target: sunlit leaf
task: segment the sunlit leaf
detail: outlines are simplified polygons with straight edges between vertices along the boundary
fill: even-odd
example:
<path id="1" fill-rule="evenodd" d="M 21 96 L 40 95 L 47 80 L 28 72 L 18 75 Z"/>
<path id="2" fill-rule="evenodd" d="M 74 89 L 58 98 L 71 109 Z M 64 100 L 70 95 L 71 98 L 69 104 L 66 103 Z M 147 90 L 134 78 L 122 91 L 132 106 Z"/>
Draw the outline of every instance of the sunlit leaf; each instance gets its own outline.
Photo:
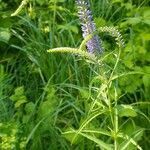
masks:
<path id="1" fill-rule="evenodd" d="M 15 104 L 15 108 L 17 108 L 21 106 L 23 104 L 27 102 L 25 99 L 20 99 L 22 100 L 18 100 Z"/>
<path id="2" fill-rule="evenodd" d="M 109 144 L 106 143 L 98 138 L 97 138 L 94 136 L 82 133 L 79 134 L 81 135 L 96 143 L 97 143 L 100 148 L 103 148 L 107 150 L 113 150 L 113 145 Z"/>
<path id="3" fill-rule="evenodd" d="M 143 81 L 145 87 L 149 87 L 150 85 L 150 75 L 147 75 L 143 76 L 142 80 L 143 78 Z"/>
<path id="4" fill-rule="evenodd" d="M 118 105 L 117 107 L 118 111 L 118 115 L 121 117 L 136 117 L 137 115 L 136 111 L 132 106 L 128 105 Z"/>
<path id="5" fill-rule="evenodd" d="M 9 29 L 7 28 L 0 28 L 0 41 L 8 42 L 10 38 L 11 34 Z"/>

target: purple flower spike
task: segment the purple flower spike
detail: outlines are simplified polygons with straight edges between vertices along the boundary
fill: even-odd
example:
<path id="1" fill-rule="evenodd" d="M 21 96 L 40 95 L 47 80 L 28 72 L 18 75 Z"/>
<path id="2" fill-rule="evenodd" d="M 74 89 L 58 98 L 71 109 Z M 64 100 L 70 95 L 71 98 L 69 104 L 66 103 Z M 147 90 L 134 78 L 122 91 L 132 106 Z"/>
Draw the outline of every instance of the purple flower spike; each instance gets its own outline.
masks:
<path id="1" fill-rule="evenodd" d="M 95 23 L 94 23 L 91 11 L 89 10 L 90 6 L 90 4 L 88 0 L 85 3 L 85 0 L 76 0 L 76 2 L 78 9 L 78 15 L 80 19 L 82 27 L 81 25 L 81 27 L 83 34 L 82 34 L 85 39 L 88 35 L 93 34 L 95 33 L 96 29 Z M 87 48 L 89 52 L 90 53 L 92 53 L 96 52 L 101 53 L 103 50 L 102 45 L 101 47 L 102 43 L 101 40 L 100 40 L 98 35 L 94 35 L 86 44 Z"/>

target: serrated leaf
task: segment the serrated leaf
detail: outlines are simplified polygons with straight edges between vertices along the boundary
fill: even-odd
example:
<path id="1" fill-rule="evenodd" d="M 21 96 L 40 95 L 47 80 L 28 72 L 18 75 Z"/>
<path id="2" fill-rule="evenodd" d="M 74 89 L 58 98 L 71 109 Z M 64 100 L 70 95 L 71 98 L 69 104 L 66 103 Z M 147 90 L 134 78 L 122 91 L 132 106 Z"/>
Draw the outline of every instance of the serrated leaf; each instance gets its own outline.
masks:
<path id="1" fill-rule="evenodd" d="M 17 87 L 15 90 L 15 94 L 14 94 L 9 98 L 14 101 L 26 100 L 27 99 L 25 95 L 24 94 L 24 88 L 22 85 L 21 87 Z"/>
<path id="2" fill-rule="evenodd" d="M 17 87 L 15 90 L 15 92 L 10 98 L 15 104 L 15 108 L 17 108 L 21 106 L 23 104 L 27 102 L 27 99 L 25 95 L 24 94 L 24 87 L 22 86 L 21 87 Z"/>

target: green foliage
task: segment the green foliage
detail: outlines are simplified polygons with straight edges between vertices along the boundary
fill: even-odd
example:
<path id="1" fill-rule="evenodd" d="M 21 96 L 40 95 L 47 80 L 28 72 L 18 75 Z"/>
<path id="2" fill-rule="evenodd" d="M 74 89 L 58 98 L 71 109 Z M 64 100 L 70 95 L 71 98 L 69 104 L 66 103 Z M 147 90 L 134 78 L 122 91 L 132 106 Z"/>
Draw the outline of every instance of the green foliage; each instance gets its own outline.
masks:
<path id="1" fill-rule="evenodd" d="M 137 115 L 136 111 L 135 110 L 132 106 L 128 105 L 119 105 L 117 106 L 118 112 L 119 117 L 136 117 Z"/>
<path id="2" fill-rule="evenodd" d="M 55 109 L 57 106 L 57 97 L 55 95 L 55 89 L 53 88 L 47 88 L 46 86 L 45 90 L 47 94 L 45 100 L 46 101 L 44 101 L 40 104 L 38 114 L 39 118 L 42 118 L 48 115 L 49 116 L 51 116 L 52 116 L 55 111 Z M 52 119 L 49 117 L 50 121 Z"/>
<path id="3" fill-rule="evenodd" d="M 11 107 L 9 107 L 11 104 L 7 103 L 8 98 L 10 94 L 10 92 L 12 88 L 11 84 L 12 78 L 5 70 L 5 66 L 1 64 L 0 65 L 0 106 L 1 104 L 0 111 L 0 123 L 2 120 L 5 121 L 11 116 L 10 113 L 11 112 Z M 10 108 L 9 110 L 8 108 L 9 108 Z"/>
<path id="4" fill-rule="evenodd" d="M 81 31 L 77 17 L 76 9 L 74 1 L 56 0 L 24 0 L 6 1 L 2 0 L 0 6 L 0 53 L 1 51 L 0 61 L 0 149 L 19 149 L 44 150 L 51 149 L 55 150 L 60 149 L 68 150 L 73 149 L 77 150 L 114 149 L 124 150 L 129 149 L 149 149 L 149 129 L 150 121 L 149 117 L 150 79 L 150 69 L 149 65 L 150 61 L 150 32 L 149 28 L 150 24 L 149 0 L 143 0 L 127 1 L 119 0 L 91 0 L 91 7 L 98 31 L 104 44 L 105 52 L 102 56 L 88 54 L 86 50 L 85 44 L 91 37 L 91 35 L 82 41 Z M 124 38 L 125 45 L 122 40 Z"/>
<path id="5" fill-rule="evenodd" d="M 7 28 L 0 28 L 0 41 L 3 41 L 7 43 L 9 40 L 11 35 L 9 29 Z"/>
<path id="6" fill-rule="evenodd" d="M 0 126 L 0 138 L 1 138 L 0 142 L 0 146 L 1 150 L 16 149 L 24 149 L 25 147 L 25 142 L 26 138 L 24 137 L 20 137 L 19 128 L 17 125 L 18 124 L 12 123 L 1 123 Z"/>
<path id="7" fill-rule="evenodd" d="M 10 98 L 13 102 L 14 100 L 16 110 L 18 107 L 19 109 L 19 107 L 27 102 L 27 99 L 25 95 L 24 94 L 24 87 L 19 87 L 15 89 L 15 91 L 14 96 L 13 94 Z"/>

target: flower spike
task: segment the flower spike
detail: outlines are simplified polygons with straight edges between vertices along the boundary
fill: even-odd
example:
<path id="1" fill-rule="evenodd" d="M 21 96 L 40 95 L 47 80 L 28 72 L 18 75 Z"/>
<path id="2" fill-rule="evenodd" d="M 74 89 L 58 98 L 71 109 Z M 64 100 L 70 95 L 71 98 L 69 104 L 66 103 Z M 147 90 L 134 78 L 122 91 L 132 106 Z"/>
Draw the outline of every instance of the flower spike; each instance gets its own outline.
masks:
<path id="1" fill-rule="evenodd" d="M 87 41 L 86 45 L 89 53 L 93 53 L 96 52 L 100 53 L 103 52 L 102 43 L 98 35 L 95 34 L 96 31 L 96 27 L 94 22 L 93 19 L 91 11 L 89 10 L 90 6 L 90 4 L 88 0 L 87 1 L 83 0 L 76 0 L 76 2 L 78 10 L 78 15 L 81 22 L 81 27 L 83 34 L 82 34 L 84 39 L 85 38 L 90 35 L 93 35 L 92 38 Z"/>

